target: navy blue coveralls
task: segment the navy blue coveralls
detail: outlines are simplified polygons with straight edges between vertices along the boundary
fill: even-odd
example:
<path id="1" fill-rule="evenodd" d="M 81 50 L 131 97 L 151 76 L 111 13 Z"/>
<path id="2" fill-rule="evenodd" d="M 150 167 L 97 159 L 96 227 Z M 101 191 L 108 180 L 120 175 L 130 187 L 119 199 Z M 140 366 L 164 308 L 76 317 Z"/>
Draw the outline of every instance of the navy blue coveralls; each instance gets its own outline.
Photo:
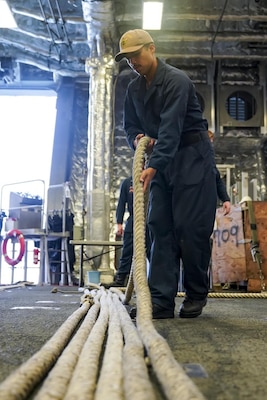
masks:
<path id="1" fill-rule="evenodd" d="M 124 113 L 124 125 L 129 145 L 134 149 L 133 142 L 138 133 L 142 133 L 156 140 L 148 166 L 157 170 L 154 178 L 151 182 L 150 189 L 148 224 L 153 240 L 151 249 L 150 266 L 148 281 L 153 302 L 167 309 L 174 309 L 178 285 L 180 257 L 184 267 L 184 285 L 187 296 L 195 300 L 203 300 L 208 294 L 208 276 L 207 272 L 211 254 L 210 237 L 213 230 L 217 199 L 216 184 L 216 169 L 213 151 L 207 132 L 208 127 L 207 122 L 203 117 L 193 83 L 184 72 L 167 64 L 158 59 L 157 71 L 153 80 L 147 90 L 145 77 L 139 76 L 129 83 L 126 95 Z"/>
<path id="2" fill-rule="evenodd" d="M 217 168 L 216 169 L 216 179 L 217 195 L 218 197 L 223 203 L 227 201 L 230 201 L 230 198 L 227 192 L 224 182 L 221 177 L 219 172 Z"/>
<path id="3" fill-rule="evenodd" d="M 132 181 L 132 177 L 127 177 L 122 183 L 120 189 L 120 193 L 118 202 L 116 210 L 116 220 L 118 224 L 123 224 L 124 215 L 127 207 L 129 215 L 126 221 L 124 229 L 123 242 L 123 246 L 118 270 L 118 274 L 124 274 L 126 275 L 130 273 L 132 261 L 133 253 L 133 192 L 129 189 L 133 186 Z"/>

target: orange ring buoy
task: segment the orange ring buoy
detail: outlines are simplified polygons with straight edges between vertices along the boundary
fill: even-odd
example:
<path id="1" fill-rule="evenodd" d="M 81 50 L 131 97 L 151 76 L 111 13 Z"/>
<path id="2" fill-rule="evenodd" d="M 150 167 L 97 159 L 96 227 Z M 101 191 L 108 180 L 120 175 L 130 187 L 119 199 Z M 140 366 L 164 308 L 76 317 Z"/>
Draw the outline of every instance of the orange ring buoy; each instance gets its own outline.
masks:
<path id="1" fill-rule="evenodd" d="M 5 260 L 9 265 L 14 266 L 20 262 L 25 252 L 25 242 L 24 237 L 21 231 L 14 229 L 10 231 L 9 231 L 6 236 L 3 242 L 2 247 L 2 252 Z M 15 259 L 11 259 L 7 254 L 7 243 L 10 238 L 17 238 L 19 241 L 20 246 L 20 250 L 17 258 Z"/>

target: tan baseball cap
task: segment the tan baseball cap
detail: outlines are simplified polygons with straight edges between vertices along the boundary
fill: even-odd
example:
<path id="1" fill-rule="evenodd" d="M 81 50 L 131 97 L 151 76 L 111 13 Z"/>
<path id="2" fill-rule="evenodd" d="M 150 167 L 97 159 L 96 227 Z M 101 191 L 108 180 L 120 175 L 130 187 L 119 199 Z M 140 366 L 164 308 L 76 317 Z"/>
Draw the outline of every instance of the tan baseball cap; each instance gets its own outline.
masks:
<path id="1" fill-rule="evenodd" d="M 115 55 L 115 61 L 118 62 L 123 58 L 125 57 L 125 54 L 135 52 L 141 49 L 145 44 L 152 43 L 154 42 L 152 38 L 148 32 L 144 30 L 140 29 L 136 29 L 134 30 L 130 30 L 123 34 L 120 40 L 119 44 L 120 48 L 120 52 Z"/>

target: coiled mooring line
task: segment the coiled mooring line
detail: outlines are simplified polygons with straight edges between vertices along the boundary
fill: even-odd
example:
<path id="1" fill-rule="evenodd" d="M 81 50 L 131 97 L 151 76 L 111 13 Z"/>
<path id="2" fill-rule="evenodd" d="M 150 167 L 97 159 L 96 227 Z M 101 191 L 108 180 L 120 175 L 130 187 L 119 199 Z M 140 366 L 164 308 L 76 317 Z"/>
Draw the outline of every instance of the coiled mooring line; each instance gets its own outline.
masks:
<path id="1" fill-rule="evenodd" d="M 165 339 L 158 334 L 152 322 L 152 310 L 151 299 L 146 276 L 145 227 L 147 200 L 147 193 L 143 194 L 143 188 L 139 180 L 143 166 L 144 157 L 149 138 L 141 138 L 135 154 L 133 175 L 134 179 L 134 258 L 131 274 L 125 295 L 116 288 L 105 289 L 97 285 L 91 290 L 85 290 L 81 300 L 81 307 L 70 316 L 54 335 L 41 349 L 3 381 L 0 385 L 0 400 L 26 400 L 32 392 L 40 386 L 34 399 L 39 400 L 104 400 L 108 399 L 129 400 L 154 400 L 158 397 L 150 380 L 147 364 L 151 365 L 167 400 L 204 400 L 203 396 L 175 359 Z M 209 297 L 223 297 L 228 298 L 250 297 L 261 298 L 266 297 L 267 293 L 209 293 Z M 136 290 L 137 318 L 135 326 L 130 318 L 125 306 L 131 299 L 133 290 Z M 144 346 L 148 357 L 144 358 Z M 181 291 L 177 296 L 185 296 Z"/>
<path id="2" fill-rule="evenodd" d="M 153 369 L 165 398 L 169 400 L 203 400 L 204 397 L 176 360 L 167 342 L 156 330 L 152 321 L 152 308 L 150 292 L 147 283 L 145 237 L 145 227 L 147 200 L 147 193 L 143 193 L 143 187 L 139 180 L 143 166 L 143 161 L 149 138 L 144 136 L 140 141 L 135 154 L 133 171 L 134 191 L 134 258 L 131 274 L 125 295 L 116 288 L 107 289 L 96 285 L 93 290 L 85 290 L 81 300 L 81 307 L 71 315 L 50 340 L 41 349 L 0 384 L 0 400 L 23 400 L 28 399 L 33 390 L 37 391 L 34 400 L 104 400 L 108 399 L 125 400 L 156 400 L 158 396 L 150 379 L 148 365 Z M 124 305 L 130 302 L 133 290 L 135 290 L 137 310 L 136 327 L 133 323 Z M 213 293 L 208 297 L 233 297 L 233 293 Z M 144 347 L 148 356 L 144 358 Z M 243 292 L 240 297 L 245 297 Z M 257 297 L 262 294 L 256 293 Z"/>
<path id="3" fill-rule="evenodd" d="M 67 319 L 54 335 L 43 347 L 2 382 L 0 386 L 0 400 L 20 400 L 27 399 L 29 394 L 46 374 L 47 374 L 54 364 L 67 344 L 77 325 L 86 314 L 90 306 L 89 302 L 86 302 Z"/>

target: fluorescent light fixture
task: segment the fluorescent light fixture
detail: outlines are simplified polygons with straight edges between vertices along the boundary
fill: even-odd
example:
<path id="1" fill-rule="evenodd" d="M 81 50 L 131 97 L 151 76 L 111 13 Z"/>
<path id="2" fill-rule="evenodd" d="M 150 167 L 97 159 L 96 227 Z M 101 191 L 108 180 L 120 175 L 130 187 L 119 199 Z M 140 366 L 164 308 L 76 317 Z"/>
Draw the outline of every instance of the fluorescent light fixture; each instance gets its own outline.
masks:
<path id="1" fill-rule="evenodd" d="M 17 25 L 12 13 L 10 9 L 8 4 L 7 4 L 6 0 L 0 0 L 0 28 L 8 28 L 10 29 L 17 28 Z"/>
<path id="2" fill-rule="evenodd" d="M 143 5 L 143 29 L 156 30 L 160 30 L 161 28 L 162 17 L 163 9 L 163 2 L 144 2 Z"/>

